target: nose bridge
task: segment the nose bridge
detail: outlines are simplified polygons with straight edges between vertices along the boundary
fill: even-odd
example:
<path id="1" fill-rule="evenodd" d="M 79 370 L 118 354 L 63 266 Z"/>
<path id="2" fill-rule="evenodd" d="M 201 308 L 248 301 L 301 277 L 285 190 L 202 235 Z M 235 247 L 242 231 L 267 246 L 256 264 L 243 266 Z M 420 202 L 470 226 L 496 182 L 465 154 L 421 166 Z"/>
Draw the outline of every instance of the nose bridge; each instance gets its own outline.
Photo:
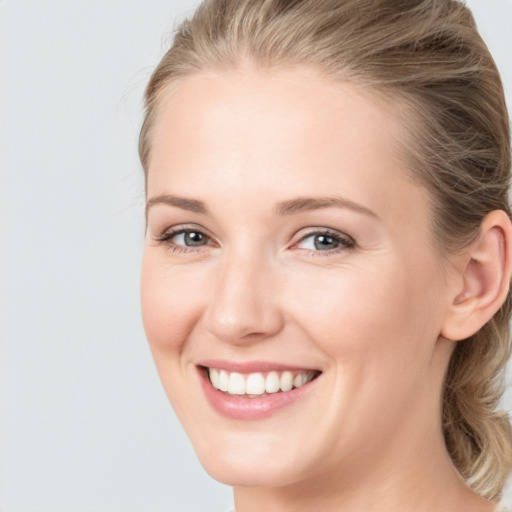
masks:
<path id="1" fill-rule="evenodd" d="M 272 262 L 260 251 L 253 251 L 241 248 L 231 248 L 225 255 L 219 263 L 213 291 L 206 315 L 206 325 L 208 330 L 218 338 L 233 343 L 244 343 L 248 340 L 261 339 L 274 335 L 282 328 L 282 316 L 277 300 Z"/>

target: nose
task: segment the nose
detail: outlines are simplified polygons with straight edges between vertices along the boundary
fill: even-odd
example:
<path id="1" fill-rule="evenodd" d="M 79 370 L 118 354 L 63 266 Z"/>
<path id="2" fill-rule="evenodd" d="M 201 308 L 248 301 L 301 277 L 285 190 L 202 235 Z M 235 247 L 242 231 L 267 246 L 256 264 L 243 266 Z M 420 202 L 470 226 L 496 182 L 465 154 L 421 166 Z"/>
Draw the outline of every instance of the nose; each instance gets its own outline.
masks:
<path id="1" fill-rule="evenodd" d="M 283 328 L 284 320 L 282 311 L 278 304 L 277 284 L 270 265 L 261 258 L 251 258 L 233 257 L 223 262 L 218 268 L 213 289 L 204 315 L 205 329 L 220 340 L 233 344 L 243 344 L 273 337 Z"/>

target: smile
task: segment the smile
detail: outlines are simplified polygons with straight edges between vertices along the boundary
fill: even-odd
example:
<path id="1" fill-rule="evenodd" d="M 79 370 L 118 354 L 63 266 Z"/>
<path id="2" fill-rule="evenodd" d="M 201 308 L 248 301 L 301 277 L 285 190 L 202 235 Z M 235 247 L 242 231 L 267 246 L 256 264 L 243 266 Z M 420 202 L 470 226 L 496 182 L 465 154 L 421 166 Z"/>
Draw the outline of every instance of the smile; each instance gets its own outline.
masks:
<path id="1" fill-rule="evenodd" d="M 210 381 L 214 388 L 230 395 L 237 395 L 252 398 L 264 397 L 270 394 L 281 392 L 287 392 L 303 386 L 315 378 L 319 372 L 313 370 L 307 371 L 281 371 L 259 372 L 244 374 L 237 372 L 229 372 L 225 370 L 214 368 L 208 368 L 207 370 Z"/>
<path id="2" fill-rule="evenodd" d="M 318 370 L 284 366 L 270 363 L 232 363 L 212 361 L 208 363 L 204 362 L 197 367 L 203 391 L 208 402 L 215 411 L 226 418 L 249 421 L 264 419 L 277 413 L 282 409 L 298 402 L 302 402 L 308 394 L 315 393 L 315 384 L 322 373 Z"/>

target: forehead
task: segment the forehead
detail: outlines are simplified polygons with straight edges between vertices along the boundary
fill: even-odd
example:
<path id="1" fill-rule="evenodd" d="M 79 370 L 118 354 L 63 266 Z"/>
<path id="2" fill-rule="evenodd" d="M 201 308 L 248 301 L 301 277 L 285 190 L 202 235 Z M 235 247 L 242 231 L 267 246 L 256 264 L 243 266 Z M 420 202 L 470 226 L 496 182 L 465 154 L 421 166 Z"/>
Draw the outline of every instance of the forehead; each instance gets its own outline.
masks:
<path id="1" fill-rule="evenodd" d="M 153 128 L 148 180 L 148 195 L 167 193 L 187 194 L 191 184 L 195 184 L 194 193 L 208 195 L 219 181 L 239 195 L 247 191 L 266 193 L 269 198 L 282 195 L 327 194 L 336 185 L 340 194 L 358 202 L 370 202 L 379 209 L 387 209 L 406 187 L 419 187 L 412 180 L 398 149 L 405 136 L 404 124 L 384 98 L 348 82 L 334 82 L 323 77 L 314 69 L 307 67 L 264 69 L 247 67 L 228 71 L 202 73 L 186 79 L 168 91 L 161 100 Z"/>
<path id="2" fill-rule="evenodd" d="M 399 140 L 405 133 L 403 124 L 398 116 L 397 101 L 390 102 L 384 95 L 349 82 L 336 81 L 325 78 L 314 67 L 300 66 L 263 69 L 248 64 L 232 70 L 203 72 L 170 85 L 163 93 L 157 108 L 152 134 L 152 147 L 161 142 L 167 144 L 177 136 L 193 135 L 196 142 L 206 147 L 212 142 L 217 146 L 230 134 L 232 141 L 257 137 L 257 147 L 279 138 L 283 152 L 288 146 L 286 142 L 295 142 L 305 138 L 317 143 L 320 137 L 326 144 L 331 142 L 350 145 L 351 138 L 357 138 L 362 127 L 375 148 L 383 142 L 391 152 L 396 148 L 389 145 L 392 140 Z M 328 132 L 331 136 L 325 139 Z"/>

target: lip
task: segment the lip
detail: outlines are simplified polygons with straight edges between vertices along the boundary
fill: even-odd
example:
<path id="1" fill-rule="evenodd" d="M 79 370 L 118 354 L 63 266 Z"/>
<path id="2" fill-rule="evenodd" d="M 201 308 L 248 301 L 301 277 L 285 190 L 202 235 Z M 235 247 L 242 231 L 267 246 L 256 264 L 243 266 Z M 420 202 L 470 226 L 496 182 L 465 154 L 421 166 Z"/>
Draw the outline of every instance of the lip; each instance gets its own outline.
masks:
<path id="1" fill-rule="evenodd" d="M 304 385 L 286 392 L 280 392 L 269 394 L 260 398 L 256 397 L 251 398 L 244 396 L 230 395 L 213 387 L 209 379 L 205 366 L 244 373 L 285 370 L 311 370 L 302 367 L 278 365 L 271 363 L 252 362 L 248 363 L 230 363 L 223 361 L 204 361 L 197 367 L 202 388 L 208 402 L 215 411 L 225 417 L 231 419 L 250 421 L 258 420 L 270 417 L 286 407 L 302 399 L 315 388 L 314 384 L 321 375 Z"/>
<path id="2" fill-rule="evenodd" d="M 262 361 L 238 362 L 212 359 L 197 361 L 197 366 L 212 368 L 245 374 L 259 372 L 282 371 L 318 371 L 317 369 L 308 367 L 287 365 L 278 363 Z"/>

